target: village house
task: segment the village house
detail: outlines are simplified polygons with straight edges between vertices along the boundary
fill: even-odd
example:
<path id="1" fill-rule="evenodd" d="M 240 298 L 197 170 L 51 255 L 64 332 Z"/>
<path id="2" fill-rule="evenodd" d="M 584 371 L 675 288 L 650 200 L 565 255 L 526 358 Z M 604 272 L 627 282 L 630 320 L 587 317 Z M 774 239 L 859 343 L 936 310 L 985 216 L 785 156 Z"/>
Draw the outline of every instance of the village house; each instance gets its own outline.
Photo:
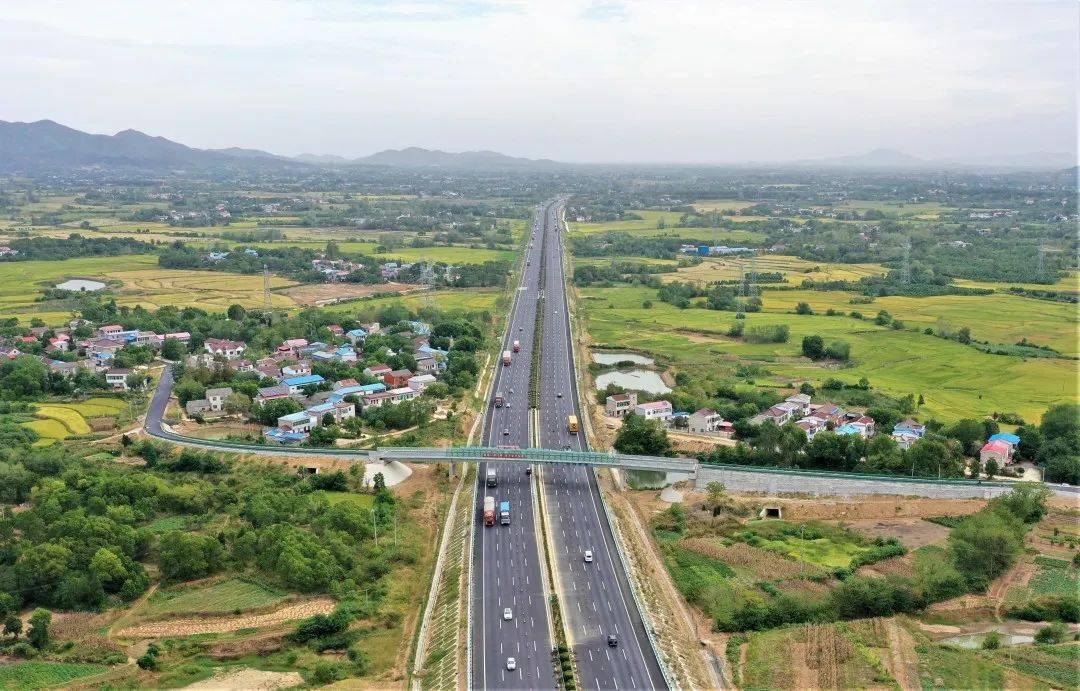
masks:
<path id="1" fill-rule="evenodd" d="M 437 381 L 435 376 L 430 374 L 418 374 L 409 378 L 406 383 L 408 388 L 422 392 L 431 384 Z"/>
<path id="2" fill-rule="evenodd" d="M 341 401 L 337 402 L 332 401 L 328 401 L 321 404 L 310 407 L 305 411 L 312 416 L 313 422 L 313 426 L 321 426 L 325 415 L 329 415 L 334 419 L 334 424 L 338 424 L 347 419 L 355 417 L 355 406 L 350 403 Z"/>
<path id="3" fill-rule="evenodd" d="M 276 352 L 280 354 L 293 357 L 297 357 L 300 348 L 302 348 L 308 345 L 308 340 L 301 338 L 295 339 L 288 339 L 282 342 L 282 344 L 277 347 Z"/>
<path id="4" fill-rule="evenodd" d="M 695 434 L 711 435 L 717 433 L 724 422 L 721 415 L 714 410 L 707 408 L 703 408 L 689 415 L 688 420 L 688 431 Z"/>
<path id="5" fill-rule="evenodd" d="M 669 401 L 657 401 L 638 404 L 634 407 L 633 411 L 635 414 L 648 420 L 656 419 L 661 421 L 665 421 L 673 415 L 673 407 Z"/>
<path id="6" fill-rule="evenodd" d="M 809 395 L 800 393 L 791 396 L 786 399 L 786 402 L 798 406 L 797 412 L 800 417 L 805 416 L 810 414 L 811 398 Z"/>
<path id="7" fill-rule="evenodd" d="M 607 397 L 605 403 L 605 414 L 610 417 L 624 417 L 632 411 L 637 405 L 637 392 L 628 392 L 626 393 L 614 394 Z"/>
<path id="8" fill-rule="evenodd" d="M 381 379 L 385 375 L 391 372 L 392 368 L 384 364 L 377 364 L 364 368 L 363 373 L 367 376 Z"/>
<path id="9" fill-rule="evenodd" d="M 301 361 L 283 366 L 281 369 L 281 376 L 287 378 L 307 376 L 312 374 L 311 363 L 305 360 L 301 360 Z"/>
<path id="10" fill-rule="evenodd" d="M 97 333 L 100 338 L 110 338 L 114 340 L 118 340 L 118 335 L 124 332 L 124 330 L 122 326 L 118 324 L 113 324 L 107 325 L 98 328 Z"/>
<path id="11" fill-rule="evenodd" d="M 262 405 L 271 400 L 281 399 L 290 397 L 290 388 L 285 385 L 276 385 L 278 386 L 263 387 L 259 388 L 257 393 L 252 402 Z"/>
<path id="12" fill-rule="evenodd" d="M 206 399 L 208 402 L 211 410 L 216 412 L 224 410 L 226 400 L 233 392 L 232 387 L 220 387 L 206 390 Z"/>
<path id="13" fill-rule="evenodd" d="M 917 438 L 923 438 L 926 429 L 925 426 L 912 419 L 906 419 L 894 425 L 893 432 L 893 436 L 906 433 Z"/>
<path id="14" fill-rule="evenodd" d="M 400 369 L 391 371 L 383 375 L 382 379 L 388 388 L 392 389 L 406 387 L 409 379 L 413 376 L 413 372 L 407 369 Z"/>
<path id="15" fill-rule="evenodd" d="M 1001 439 L 989 441 L 980 449 L 979 456 L 981 464 L 985 467 L 986 463 L 991 460 L 995 460 L 1000 467 L 1006 465 L 1012 461 L 1013 447 L 1009 443 Z"/>
<path id="16" fill-rule="evenodd" d="M 301 394 L 305 386 L 316 385 L 323 383 L 324 379 L 321 375 L 313 374 L 309 375 L 290 377 L 283 380 L 282 384 L 288 387 L 291 395 Z"/>
<path id="17" fill-rule="evenodd" d="M 107 385 L 111 388 L 124 391 L 128 390 L 127 377 L 134 372 L 130 369 L 117 368 L 113 368 L 106 371 L 105 376 Z"/>
<path id="18" fill-rule="evenodd" d="M 83 367 L 81 363 L 75 362 L 68 362 L 57 360 L 47 360 L 46 363 L 51 371 L 67 378 L 74 377 L 78 370 Z"/>
<path id="19" fill-rule="evenodd" d="M 812 440 L 818 432 L 826 429 L 826 423 L 823 419 L 812 416 L 807 416 L 793 423 L 798 427 L 803 430 L 806 435 L 808 440 Z"/>
<path id="20" fill-rule="evenodd" d="M 313 426 L 315 426 L 315 422 L 310 413 L 306 411 L 301 411 L 294 413 L 282 416 L 277 419 L 277 425 L 278 429 L 289 432 L 304 433 L 309 433 Z"/>
<path id="21" fill-rule="evenodd" d="M 370 406 L 378 407 L 389 404 L 396 404 L 405 401 L 412 400 L 420 396 L 420 392 L 407 387 L 385 390 L 384 391 L 367 394 L 361 397 L 361 405 L 364 410 Z"/>
<path id="22" fill-rule="evenodd" d="M 245 343 L 222 339 L 207 339 L 204 343 L 204 347 L 206 352 L 214 356 L 220 356 L 229 359 L 237 358 L 245 351 L 246 347 Z"/>

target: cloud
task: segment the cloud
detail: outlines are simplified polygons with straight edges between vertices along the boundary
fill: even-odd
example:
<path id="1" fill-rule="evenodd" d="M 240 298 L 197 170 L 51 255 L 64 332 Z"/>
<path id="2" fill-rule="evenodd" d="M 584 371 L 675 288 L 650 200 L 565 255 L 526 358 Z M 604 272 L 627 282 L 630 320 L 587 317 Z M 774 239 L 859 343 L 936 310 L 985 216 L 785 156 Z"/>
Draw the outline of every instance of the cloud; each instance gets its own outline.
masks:
<path id="1" fill-rule="evenodd" d="M 199 146 L 251 146 L 287 153 L 306 151 L 359 155 L 390 146 L 432 146 L 451 150 L 488 149 L 568 160 L 717 162 L 743 160 L 786 160 L 889 146 L 922 156 L 1075 149 L 1079 10 L 1075 3 L 892 2 L 666 1 L 442 1 L 200 0 L 179 4 L 39 0 L 5 6 L 0 21 L 6 69 L 0 72 L 4 119 L 49 118 L 98 132 L 134 127 Z"/>

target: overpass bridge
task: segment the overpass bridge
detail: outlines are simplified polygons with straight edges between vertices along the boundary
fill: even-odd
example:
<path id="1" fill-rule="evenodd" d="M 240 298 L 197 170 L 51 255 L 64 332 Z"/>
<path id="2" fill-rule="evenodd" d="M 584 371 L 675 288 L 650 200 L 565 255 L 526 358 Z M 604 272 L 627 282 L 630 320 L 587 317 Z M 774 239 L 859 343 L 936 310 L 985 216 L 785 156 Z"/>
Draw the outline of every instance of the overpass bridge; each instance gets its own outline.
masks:
<path id="1" fill-rule="evenodd" d="M 444 447 L 381 447 L 371 453 L 372 458 L 413 462 L 450 463 L 464 461 L 520 462 L 525 464 L 590 466 L 652 471 L 694 473 L 700 465 L 696 459 L 673 457 L 659 457 L 585 451 L 561 450 L 538 448 L 513 448 L 470 446 L 448 446 Z"/>

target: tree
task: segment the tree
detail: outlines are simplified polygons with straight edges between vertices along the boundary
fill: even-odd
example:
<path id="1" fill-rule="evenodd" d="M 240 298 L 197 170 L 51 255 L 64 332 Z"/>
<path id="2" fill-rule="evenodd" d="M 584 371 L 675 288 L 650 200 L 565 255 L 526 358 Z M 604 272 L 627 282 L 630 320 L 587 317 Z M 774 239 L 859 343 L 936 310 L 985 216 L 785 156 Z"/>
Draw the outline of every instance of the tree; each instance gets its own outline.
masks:
<path id="1" fill-rule="evenodd" d="M 233 414 L 245 413 L 250 410 L 252 403 L 251 398 L 242 393 L 234 392 L 225 398 L 224 407 L 227 412 Z"/>
<path id="2" fill-rule="evenodd" d="M 803 315 L 810 315 L 814 314 L 813 310 L 810 305 L 806 302 L 798 302 L 796 308 L 796 314 Z"/>
<path id="3" fill-rule="evenodd" d="M 925 437 L 916 441 L 904 454 L 904 462 L 912 475 L 928 477 L 962 477 L 964 473 L 964 461 L 957 442 L 950 444 L 945 439 Z"/>
<path id="4" fill-rule="evenodd" d="M 992 479 L 997 475 L 1000 470 L 998 462 L 992 458 L 986 461 L 986 463 L 984 468 L 986 476 L 991 479 Z"/>
<path id="5" fill-rule="evenodd" d="M 162 537 L 159 549 L 159 561 L 162 572 L 167 578 L 174 580 L 187 580 L 208 575 L 222 568 L 223 551 L 219 542 L 212 537 L 179 531 L 170 531 Z"/>
<path id="6" fill-rule="evenodd" d="M 956 338 L 959 343 L 966 344 L 970 344 L 972 339 L 971 334 L 970 328 L 966 327 L 962 327 L 958 330 Z"/>
<path id="7" fill-rule="evenodd" d="M 1023 527 L 1020 521 L 1006 512 L 992 511 L 980 511 L 966 518 L 950 532 L 948 542 L 957 568 L 965 577 L 973 589 L 982 590 L 995 578 L 1003 573 L 1010 567 L 1022 550 Z"/>
<path id="8" fill-rule="evenodd" d="M 721 482 L 713 481 L 706 484 L 706 491 L 709 503 L 715 506 L 721 502 L 725 494 L 726 490 L 725 486 Z"/>
<path id="9" fill-rule="evenodd" d="M 297 401 L 291 398 L 281 398 L 267 401 L 260 405 L 254 405 L 251 410 L 251 417 L 257 421 L 268 426 L 272 426 L 277 424 L 277 418 L 301 411 L 303 408 Z"/>
<path id="10" fill-rule="evenodd" d="M 187 351 L 185 345 L 180 340 L 172 338 L 168 338 L 164 340 L 160 353 L 162 358 L 171 361 L 179 361 L 183 358 Z"/>
<path id="11" fill-rule="evenodd" d="M 862 455 L 865 445 L 862 439 L 857 435 L 838 435 L 832 432 L 824 431 L 817 433 L 807 446 L 804 462 L 807 467 L 840 471 L 852 470 L 857 466 Z"/>
<path id="12" fill-rule="evenodd" d="M 3 630 L 4 634 L 17 638 L 21 633 L 23 629 L 23 622 L 14 612 L 6 616 Z"/>
<path id="13" fill-rule="evenodd" d="M 241 305 L 234 303 L 227 308 L 227 316 L 230 320 L 238 322 L 243 321 L 247 313 L 245 308 Z"/>
<path id="14" fill-rule="evenodd" d="M 106 590 L 117 591 L 122 586 L 128 575 L 121 558 L 109 549 L 102 547 L 97 550 L 89 564 L 89 570 L 101 583 Z"/>
<path id="15" fill-rule="evenodd" d="M 850 359 L 851 345 L 844 341 L 834 341 L 829 344 L 825 350 L 825 356 L 829 358 L 841 361 L 846 361 Z"/>
<path id="16" fill-rule="evenodd" d="M 821 336 L 817 335 L 803 337 L 802 344 L 802 352 L 804 356 L 814 360 L 822 359 L 825 353 L 825 345 Z"/>
<path id="17" fill-rule="evenodd" d="M 29 619 L 29 627 L 27 635 L 28 640 L 32 645 L 40 650 L 46 649 L 50 641 L 50 636 L 51 614 L 47 609 L 39 608 L 34 611 Z"/>
<path id="18" fill-rule="evenodd" d="M 181 406 L 192 400 L 200 400 L 206 397 L 206 387 L 194 379 L 184 378 L 174 386 L 174 391 Z"/>
<path id="19" fill-rule="evenodd" d="M 981 445 L 985 439 L 985 430 L 982 424 L 979 420 L 971 419 L 961 419 L 946 429 L 946 435 L 961 442 L 965 451 L 968 455 L 972 455 L 977 452 L 977 447 Z"/>
<path id="20" fill-rule="evenodd" d="M 656 421 L 647 419 L 632 413 L 624 417 L 623 424 L 618 433 L 614 445 L 615 449 L 621 453 L 628 454 L 662 456 L 670 454 L 671 446 L 666 430 Z"/>

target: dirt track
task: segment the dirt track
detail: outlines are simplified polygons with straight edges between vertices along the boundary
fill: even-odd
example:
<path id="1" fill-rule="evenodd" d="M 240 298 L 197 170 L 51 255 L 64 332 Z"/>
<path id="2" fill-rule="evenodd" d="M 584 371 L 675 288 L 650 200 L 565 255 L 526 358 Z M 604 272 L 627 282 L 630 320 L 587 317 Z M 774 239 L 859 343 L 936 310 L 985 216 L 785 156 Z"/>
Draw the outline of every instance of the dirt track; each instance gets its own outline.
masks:
<path id="1" fill-rule="evenodd" d="M 264 628 L 318 614 L 326 614 L 333 610 L 336 601 L 329 598 L 316 598 L 300 602 L 292 603 L 277 610 L 265 613 L 223 617 L 206 617 L 168 620 L 145 623 L 123 629 L 116 633 L 117 637 L 130 638 L 151 638 L 187 636 L 208 633 L 224 633 L 246 628 Z"/>

